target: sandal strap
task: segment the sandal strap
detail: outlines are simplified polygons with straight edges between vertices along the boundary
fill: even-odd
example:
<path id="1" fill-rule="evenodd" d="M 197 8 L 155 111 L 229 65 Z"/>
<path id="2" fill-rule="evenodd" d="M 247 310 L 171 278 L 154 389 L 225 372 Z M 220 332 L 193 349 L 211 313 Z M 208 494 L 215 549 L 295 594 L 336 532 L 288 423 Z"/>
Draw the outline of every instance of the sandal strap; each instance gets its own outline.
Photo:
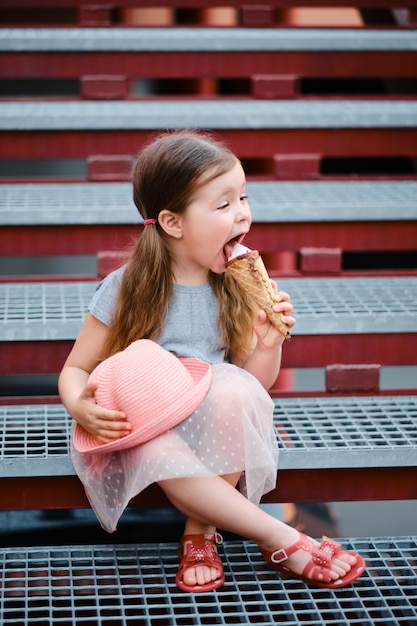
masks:
<path id="1" fill-rule="evenodd" d="M 299 540 L 287 548 L 277 550 L 271 553 L 260 549 L 266 561 L 275 569 L 286 574 L 294 577 L 314 586 L 333 588 L 344 586 L 352 582 L 361 575 L 365 568 L 365 563 L 362 557 L 352 552 L 346 551 L 357 558 L 357 562 L 356 566 L 343 576 L 336 580 L 332 580 L 331 571 L 332 560 L 344 551 L 341 544 L 323 535 L 320 545 L 318 545 L 309 537 L 300 532 Z M 301 574 L 296 573 L 290 568 L 281 563 L 297 550 L 302 550 L 311 554 L 311 557 L 306 564 Z"/>
<path id="2" fill-rule="evenodd" d="M 278 549 L 273 552 L 269 555 L 269 559 L 272 563 L 279 564 L 286 560 L 295 552 L 300 549 L 307 550 L 311 552 L 310 546 L 307 545 L 308 537 L 302 533 L 299 533 L 300 537 L 298 541 L 284 549 L 285 548 Z"/>
<path id="3" fill-rule="evenodd" d="M 180 542 L 181 546 L 186 542 L 190 541 L 192 542 L 196 541 L 198 542 L 202 540 L 210 542 L 215 545 L 221 545 L 223 542 L 223 538 L 221 534 L 216 531 L 215 533 L 195 534 L 191 534 L 183 535 Z"/>
<path id="4" fill-rule="evenodd" d="M 320 580 L 320 574 L 324 582 L 331 582 L 330 572 L 332 559 L 341 552 L 341 544 L 325 536 L 322 537 L 322 541 L 317 547 L 307 536 L 303 535 L 300 541 L 301 549 L 310 552 L 312 556 L 303 569 L 303 576 L 304 576 L 314 581 Z"/>
<path id="5" fill-rule="evenodd" d="M 300 538 L 297 542 L 284 549 L 279 549 L 271 553 L 270 560 L 274 563 L 279 564 L 288 559 L 290 555 L 300 549 L 309 552 L 312 556 L 311 560 L 306 565 L 303 572 L 305 574 L 310 571 L 312 567 L 319 566 L 319 568 L 330 569 L 332 560 L 342 549 L 341 544 L 323 535 L 320 545 L 316 546 L 309 537 L 300 532 Z"/>
<path id="6" fill-rule="evenodd" d="M 334 557 L 341 552 L 341 544 L 323 535 L 320 545 L 315 547 L 310 551 L 312 555 L 312 561 L 320 567 L 330 569 L 331 567 L 331 563 Z"/>
<path id="7" fill-rule="evenodd" d="M 179 570 L 182 574 L 183 570 L 204 564 L 210 567 L 222 568 L 222 563 L 215 546 L 222 544 L 223 539 L 219 532 L 214 533 L 198 534 L 189 534 L 182 537 L 179 548 L 179 552 L 180 566 Z M 187 543 L 186 549 L 184 554 L 184 543 Z"/>

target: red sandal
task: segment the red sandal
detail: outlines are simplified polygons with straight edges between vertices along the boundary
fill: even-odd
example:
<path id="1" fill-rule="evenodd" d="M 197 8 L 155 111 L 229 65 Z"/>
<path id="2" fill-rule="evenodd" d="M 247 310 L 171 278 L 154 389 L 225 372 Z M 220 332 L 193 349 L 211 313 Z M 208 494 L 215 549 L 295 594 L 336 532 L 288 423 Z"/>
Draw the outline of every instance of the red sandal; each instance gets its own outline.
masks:
<path id="1" fill-rule="evenodd" d="M 271 553 L 261 550 L 263 556 L 268 563 L 276 570 L 303 581 L 310 585 L 325 588 L 336 588 L 343 587 L 351 583 L 359 577 L 365 569 L 365 562 L 363 558 L 354 552 L 342 550 L 341 545 L 333 540 L 323 536 L 320 545 L 316 545 L 311 538 L 300 532 L 300 539 L 286 549 L 279 549 Z M 357 560 L 356 564 L 343 576 L 333 581 L 329 575 L 332 560 L 343 552 L 355 556 Z M 297 574 L 281 563 L 298 550 L 302 550 L 310 552 L 312 557 L 307 563 L 301 574 Z M 324 577 L 321 581 L 318 577 L 320 574 Z"/>
<path id="2" fill-rule="evenodd" d="M 225 580 L 222 562 L 217 552 L 216 546 L 221 544 L 223 540 L 222 536 L 218 532 L 211 534 L 188 534 L 183 536 L 180 542 L 178 550 L 178 555 L 180 563 L 178 571 L 176 575 L 176 583 L 179 588 L 185 591 L 197 593 L 211 591 L 223 585 Z M 215 567 L 221 571 L 220 577 L 215 580 L 203 585 L 196 585 L 192 586 L 186 585 L 183 581 L 183 574 L 187 569 L 196 567 L 200 565 L 205 565 L 209 567 Z M 184 555 L 184 543 L 189 542 L 186 546 Z"/>

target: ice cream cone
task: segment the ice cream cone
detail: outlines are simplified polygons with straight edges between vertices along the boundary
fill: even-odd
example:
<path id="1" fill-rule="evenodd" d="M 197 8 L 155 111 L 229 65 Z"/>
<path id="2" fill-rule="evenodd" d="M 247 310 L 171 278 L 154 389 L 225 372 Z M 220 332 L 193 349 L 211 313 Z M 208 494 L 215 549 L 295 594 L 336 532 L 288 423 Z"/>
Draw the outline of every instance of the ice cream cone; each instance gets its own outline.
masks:
<path id="1" fill-rule="evenodd" d="M 273 307 L 275 303 L 275 293 L 261 256 L 257 250 L 251 250 L 228 260 L 226 265 L 227 271 L 235 278 L 261 309 L 263 309 L 271 323 L 288 339 L 290 339 L 290 334 L 289 327 L 281 321 L 281 313 L 274 311 Z"/>

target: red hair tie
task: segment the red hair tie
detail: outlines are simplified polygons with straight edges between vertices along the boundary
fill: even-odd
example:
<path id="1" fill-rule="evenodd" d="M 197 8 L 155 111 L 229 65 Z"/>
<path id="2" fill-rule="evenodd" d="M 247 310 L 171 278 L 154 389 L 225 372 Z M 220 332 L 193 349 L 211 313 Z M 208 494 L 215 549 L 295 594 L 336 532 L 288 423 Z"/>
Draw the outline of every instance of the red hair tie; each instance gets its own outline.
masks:
<path id="1" fill-rule="evenodd" d="M 152 224 L 156 224 L 157 222 L 157 220 L 153 218 L 149 218 L 144 220 L 144 226 L 146 226 Z"/>

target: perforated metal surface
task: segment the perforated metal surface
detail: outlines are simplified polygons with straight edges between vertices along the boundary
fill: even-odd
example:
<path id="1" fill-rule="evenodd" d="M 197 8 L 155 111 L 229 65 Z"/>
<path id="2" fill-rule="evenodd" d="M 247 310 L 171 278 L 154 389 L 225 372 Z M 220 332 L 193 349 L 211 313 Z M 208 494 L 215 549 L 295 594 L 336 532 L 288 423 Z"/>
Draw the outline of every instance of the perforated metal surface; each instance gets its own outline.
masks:
<path id="1" fill-rule="evenodd" d="M 274 425 L 280 451 L 279 469 L 298 469 L 360 467 L 400 467 L 417 465 L 417 396 L 394 396 L 385 397 L 274 399 Z M 14 405 L 0 407 L 0 476 L 59 475 L 73 475 L 74 471 L 69 456 L 70 418 L 62 405 Z"/>
<path id="2" fill-rule="evenodd" d="M 417 326 L 417 278 L 377 278 L 357 278 L 280 279 L 278 283 L 280 288 L 288 292 L 294 305 L 294 311 L 297 321 L 293 335 L 316 334 L 339 334 L 372 332 L 377 333 L 416 332 Z"/>
<path id="3" fill-rule="evenodd" d="M 374 278 L 337 278 L 279 279 L 279 287 L 291 294 L 297 322 L 293 335 L 324 334 L 417 332 L 417 277 L 378 277 Z M 96 283 L 79 281 L 59 283 L 0 283 L 0 341 L 30 340 L 75 339 L 81 326 L 90 300 L 96 287 Z"/>
<path id="4" fill-rule="evenodd" d="M 279 467 L 292 468 L 318 468 L 410 466 L 417 466 L 417 396 L 394 396 L 390 397 L 367 397 L 280 399 L 275 400 L 274 419 L 280 453 Z"/>
<path id="5" fill-rule="evenodd" d="M 417 183 L 410 181 L 394 182 L 380 181 L 376 182 L 362 181 L 303 182 L 248 182 L 247 191 L 254 222 L 294 222 L 317 221 L 386 221 L 413 220 L 417 218 Z M 0 186 L 0 220 L 3 225 L 45 224 L 99 224 L 142 223 L 142 219 L 133 203 L 131 185 L 127 183 L 110 183 L 104 184 L 88 183 L 56 184 L 4 184 Z"/>
<path id="6" fill-rule="evenodd" d="M 74 471 L 69 455 L 70 445 L 71 418 L 61 403 L 47 405 L 22 405 L 0 406 L 0 476 L 21 476 L 72 475 Z"/>
<path id="7" fill-rule="evenodd" d="M 343 540 L 344 547 L 361 553 L 367 562 L 367 571 L 352 585 L 339 590 L 314 589 L 298 581 L 283 578 L 265 563 L 256 545 L 249 542 L 228 541 L 219 549 L 225 568 L 226 583 L 218 591 L 202 594 L 191 594 L 179 591 L 174 582 L 178 564 L 175 544 L 147 544 L 116 546 L 83 546 L 1 549 L 0 554 L 1 571 L 0 618 L 3 625 L 59 624 L 69 626 L 76 624 L 129 626 L 145 626 L 239 624 L 267 624 L 271 626 L 280 623 L 296 626 L 351 626 L 355 624 L 374 626 L 414 626 L 417 622 L 417 537 L 395 537 L 391 538 L 366 538 Z"/>
<path id="8" fill-rule="evenodd" d="M 335 100 L 331 101 L 309 100 L 270 101 L 258 100 L 189 100 L 185 101 L 136 101 L 92 102 L 78 101 L 56 102 L 0 102 L 0 130 L 17 131 L 63 130 L 98 130 L 191 128 L 232 129 L 255 129 L 352 128 L 415 128 L 417 124 L 417 101 L 375 101 Z"/>
<path id="9" fill-rule="evenodd" d="M 26 283 L 0 284 L 0 339 L 4 341 L 25 340 L 45 340 L 72 339 L 76 337 L 87 309 L 88 304 L 96 287 L 95 283 L 83 282 L 70 282 L 66 283 Z"/>
<path id="10" fill-rule="evenodd" d="M 0 51 L 127 51 L 237 51 L 336 50 L 354 50 L 358 51 L 377 50 L 417 50 L 417 36 L 415 31 L 374 31 L 354 29 L 278 29 L 186 28 L 171 28 L 167 29 L 155 28 L 119 28 L 80 29 L 68 28 L 56 29 L 52 28 L 0 29 Z"/>

